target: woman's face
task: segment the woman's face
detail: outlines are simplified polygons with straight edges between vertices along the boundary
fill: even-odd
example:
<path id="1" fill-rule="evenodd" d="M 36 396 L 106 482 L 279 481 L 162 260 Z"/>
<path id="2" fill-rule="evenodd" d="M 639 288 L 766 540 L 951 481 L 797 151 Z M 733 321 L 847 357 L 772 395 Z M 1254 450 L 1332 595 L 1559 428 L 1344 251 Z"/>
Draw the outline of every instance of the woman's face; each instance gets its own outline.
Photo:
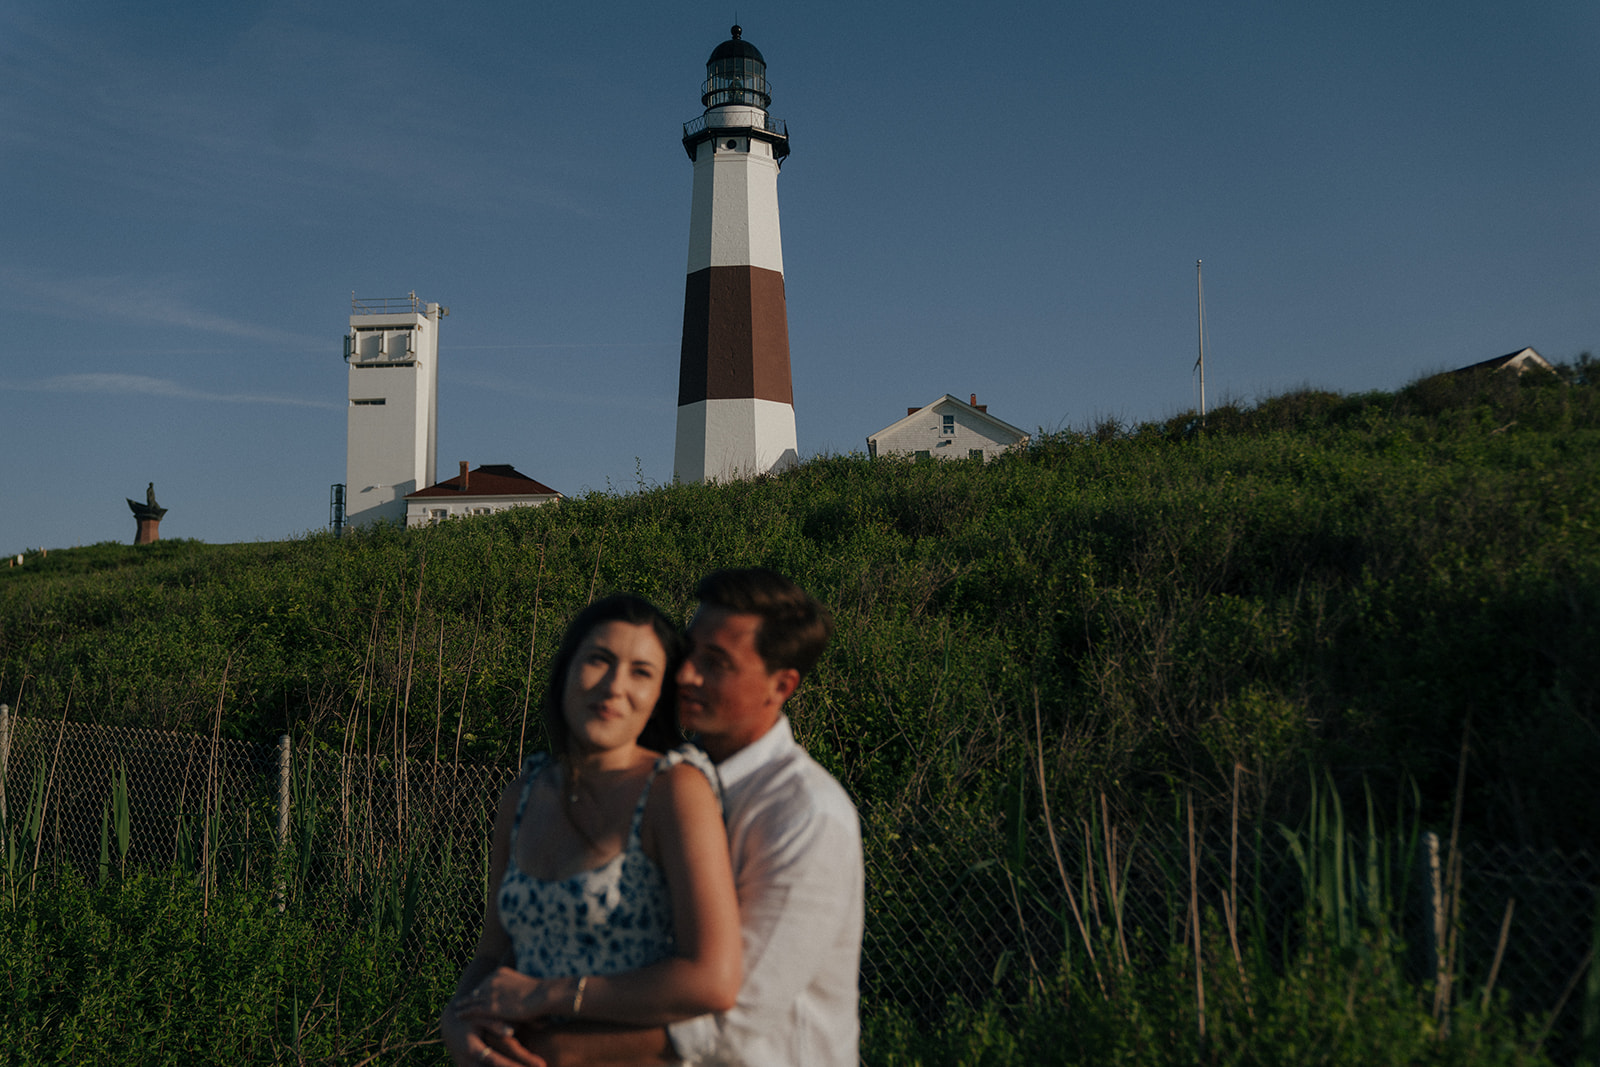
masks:
<path id="1" fill-rule="evenodd" d="M 645 727 L 661 693 L 666 667 L 666 653 L 651 626 L 612 621 L 597 625 L 582 641 L 568 668 L 562 705 L 573 749 L 578 752 L 606 751 L 635 743 Z"/>

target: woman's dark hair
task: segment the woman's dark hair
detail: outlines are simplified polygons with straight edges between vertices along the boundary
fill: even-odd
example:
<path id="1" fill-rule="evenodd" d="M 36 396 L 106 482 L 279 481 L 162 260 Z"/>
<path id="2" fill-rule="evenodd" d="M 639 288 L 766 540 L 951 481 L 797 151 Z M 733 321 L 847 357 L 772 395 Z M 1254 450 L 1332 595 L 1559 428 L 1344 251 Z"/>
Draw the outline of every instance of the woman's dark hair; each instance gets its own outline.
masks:
<path id="1" fill-rule="evenodd" d="M 650 602 L 636 595 L 624 593 L 605 597 L 587 606 L 571 620 L 551 664 L 544 711 L 545 723 L 551 750 L 557 756 L 566 755 L 569 743 L 569 731 L 563 711 L 563 700 L 568 671 L 580 646 L 596 627 L 611 622 L 651 626 L 665 653 L 666 661 L 660 695 L 638 742 L 644 748 L 664 752 L 683 743 L 676 717 L 676 674 L 685 654 L 684 640 L 670 620 Z"/>

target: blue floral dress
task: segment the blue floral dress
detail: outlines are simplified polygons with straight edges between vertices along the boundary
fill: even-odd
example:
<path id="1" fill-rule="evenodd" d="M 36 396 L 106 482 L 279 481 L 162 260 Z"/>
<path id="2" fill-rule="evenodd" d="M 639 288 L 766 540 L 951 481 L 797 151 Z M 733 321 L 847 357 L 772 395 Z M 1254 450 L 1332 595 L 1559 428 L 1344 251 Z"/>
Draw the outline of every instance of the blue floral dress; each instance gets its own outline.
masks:
<path id="1" fill-rule="evenodd" d="M 544 881 L 522 872 L 515 863 L 516 840 L 534 780 L 551 762 L 547 753 L 535 753 L 524 764 L 526 780 L 513 822 L 510 853 L 497 898 L 500 919 L 512 943 L 518 972 L 542 978 L 613 974 L 640 968 L 672 954 L 675 948 L 671 904 L 664 875 L 641 849 L 640 838 L 643 812 L 656 775 L 681 762 L 690 762 L 706 775 L 720 803 L 720 784 L 710 761 L 699 748 L 687 744 L 661 756 L 652 769 L 636 805 L 623 849 L 606 864 L 562 880 Z"/>

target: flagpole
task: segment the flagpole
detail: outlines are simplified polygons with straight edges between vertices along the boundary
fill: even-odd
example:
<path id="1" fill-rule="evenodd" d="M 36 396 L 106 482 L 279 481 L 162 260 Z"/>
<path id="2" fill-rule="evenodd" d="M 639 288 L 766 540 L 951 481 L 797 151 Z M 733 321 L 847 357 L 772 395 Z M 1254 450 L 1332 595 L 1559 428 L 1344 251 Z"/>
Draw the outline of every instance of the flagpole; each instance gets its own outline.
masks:
<path id="1" fill-rule="evenodd" d="M 1203 284 L 1201 272 L 1201 260 L 1197 260 L 1196 266 L 1197 274 L 1198 336 L 1198 357 L 1196 363 L 1199 373 L 1200 405 L 1200 417 L 1203 425 L 1206 414 L 1205 393 L 1205 369 L 1204 365 L 1205 343 Z"/>

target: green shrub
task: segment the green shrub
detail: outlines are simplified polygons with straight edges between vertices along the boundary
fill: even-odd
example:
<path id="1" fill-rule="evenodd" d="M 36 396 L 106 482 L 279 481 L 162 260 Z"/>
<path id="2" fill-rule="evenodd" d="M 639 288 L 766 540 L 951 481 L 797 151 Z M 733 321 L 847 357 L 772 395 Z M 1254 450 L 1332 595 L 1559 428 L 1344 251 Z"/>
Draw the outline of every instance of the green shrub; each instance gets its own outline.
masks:
<path id="1" fill-rule="evenodd" d="M 314 906 L 280 912 L 263 893 L 231 888 L 204 901 L 199 884 L 188 876 L 140 873 L 93 888 L 76 879 L 69 872 L 14 904 L 0 904 L 0 983 L 7 1008 L 0 1015 L 0 1044 L 8 1064 L 91 1062 L 126 1064 L 293 1062 L 356 1062 L 379 1052 L 384 1063 L 439 1061 L 432 1023 L 454 984 L 458 963 L 429 953 L 404 952 L 397 936 L 334 924 Z"/>

